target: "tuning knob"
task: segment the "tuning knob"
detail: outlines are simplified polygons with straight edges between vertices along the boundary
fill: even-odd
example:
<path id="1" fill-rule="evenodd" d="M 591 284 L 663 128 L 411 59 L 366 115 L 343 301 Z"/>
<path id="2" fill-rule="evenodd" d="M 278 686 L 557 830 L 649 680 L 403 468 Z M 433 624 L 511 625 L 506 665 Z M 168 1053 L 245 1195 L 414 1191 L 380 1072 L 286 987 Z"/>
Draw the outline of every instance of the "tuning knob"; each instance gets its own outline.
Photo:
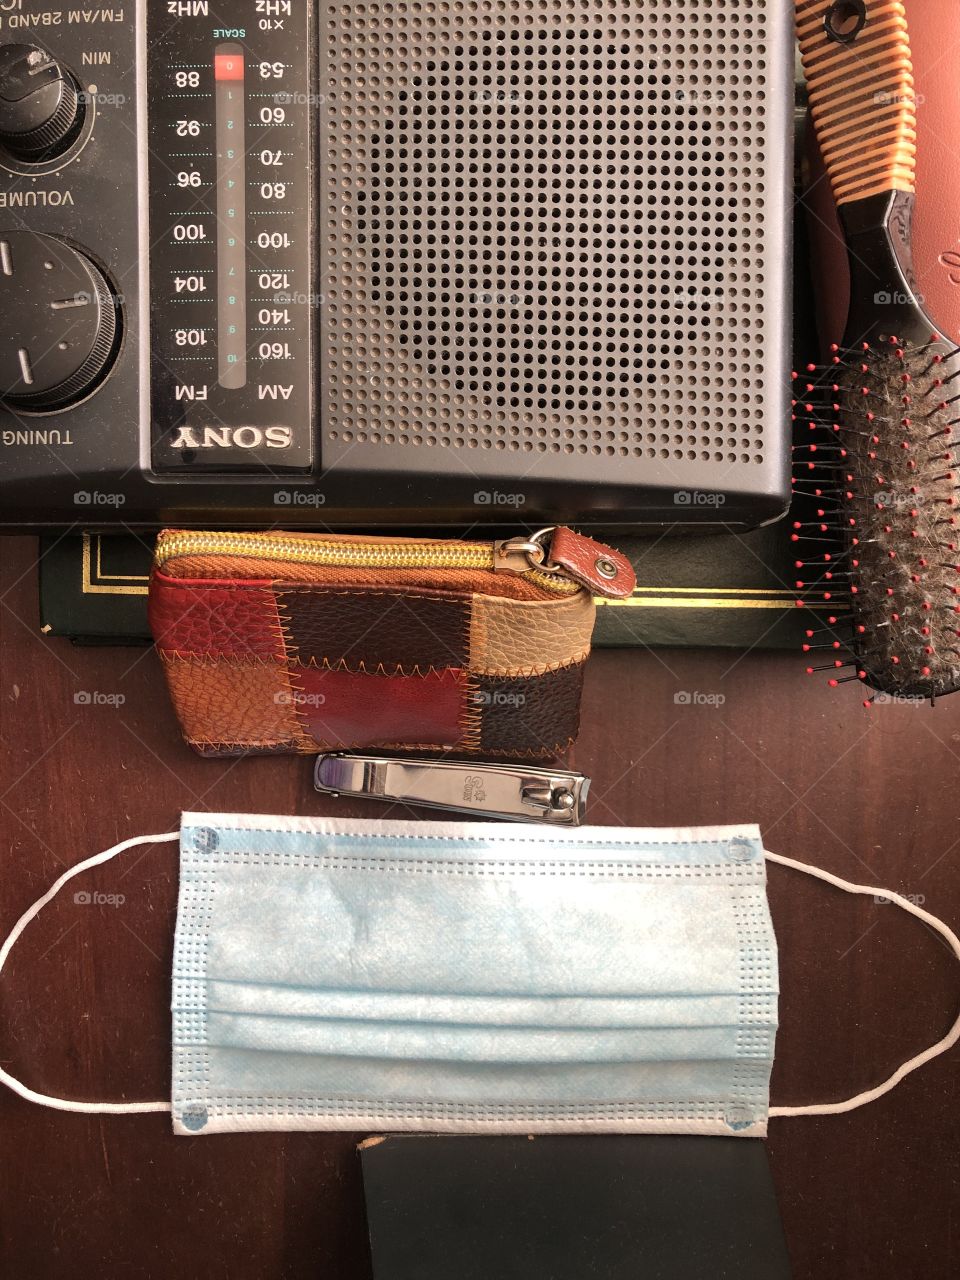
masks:
<path id="1" fill-rule="evenodd" d="M 78 83 L 68 69 L 48 52 L 37 46 L 22 44 L 0 45 L 0 142 L 15 158 L 31 162 L 47 159 L 64 152 L 75 137 L 83 121 L 84 107 Z"/>
<path id="2" fill-rule="evenodd" d="M 13 407 L 39 413 L 64 408 L 84 397 L 104 378 L 115 358 L 120 330 L 120 305 L 104 272 L 84 253 L 58 237 L 24 231 L 0 233 L 0 400 Z"/>

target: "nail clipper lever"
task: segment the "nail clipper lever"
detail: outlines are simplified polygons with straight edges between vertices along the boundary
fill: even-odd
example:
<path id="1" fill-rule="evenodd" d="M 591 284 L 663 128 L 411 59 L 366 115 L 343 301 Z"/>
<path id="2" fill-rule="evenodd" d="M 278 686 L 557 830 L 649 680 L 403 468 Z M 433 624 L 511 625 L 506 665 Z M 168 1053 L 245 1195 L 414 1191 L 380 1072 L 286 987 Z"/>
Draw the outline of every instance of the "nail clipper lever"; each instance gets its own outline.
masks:
<path id="1" fill-rule="evenodd" d="M 576 772 L 526 766 L 420 760 L 325 752 L 316 758 L 314 777 L 315 790 L 326 794 L 358 796 L 435 807 L 507 820 L 544 822 L 551 825 L 578 826 L 583 820 L 590 779 Z"/>

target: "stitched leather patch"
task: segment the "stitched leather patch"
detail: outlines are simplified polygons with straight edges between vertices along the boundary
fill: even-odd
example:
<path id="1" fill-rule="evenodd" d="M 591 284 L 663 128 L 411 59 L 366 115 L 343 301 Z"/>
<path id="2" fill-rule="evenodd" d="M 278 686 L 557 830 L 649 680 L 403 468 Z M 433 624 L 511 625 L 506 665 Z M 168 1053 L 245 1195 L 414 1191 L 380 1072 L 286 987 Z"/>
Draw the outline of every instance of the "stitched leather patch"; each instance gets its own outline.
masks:
<path id="1" fill-rule="evenodd" d="M 304 665 L 344 666 L 349 671 L 421 673 L 465 666 L 468 658 L 470 601 L 417 590 L 332 590 L 317 589 L 277 591 L 277 600 L 289 655 Z"/>
<path id="2" fill-rule="evenodd" d="M 163 656 L 163 663 L 171 695 L 186 739 L 199 748 L 206 743 L 206 753 L 228 753 L 230 748 L 298 751 L 303 737 L 295 716 L 292 690 L 284 666 L 275 662 L 208 660 Z"/>
<path id="3" fill-rule="evenodd" d="M 576 663 L 534 676 L 509 678 L 481 676 L 473 678 L 471 697 L 480 706 L 481 716 L 479 748 L 481 752 L 526 755 L 556 754 L 566 749 L 578 732 L 580 699 L 583 675 L 583 663 Z"/>
<path id="4" fill-rule="evenodd" d="M 582 591 L 573 596 L 558 600 L 527 602 L 477 595 L 473 599 L 470 645 L 470 669 L 472 673 L 487 675 L 524 675 L 582 661 L 589 651 L 595 616 L 595 606 L 589 592 Z"/>
<path id="5" fill-rule="evenodd" d="M 305 730 L 320 747 L 413 746 L 436 749 L 455 746 L 462 737 L 462 710 L 466 679 L 464 671 L 450 669 L 425 675 L 384 675 L 300 666 L 289 671 L 294 690 L 294 709 Z"/>
<path id="6" fill-rule="evenodd" d="M 260 583 L 186 585 L 155 571 L 148 598 L 149 621 L 158 648 L 165 653 L 236 657 L 282 658 L 284 654 L 282 636 L 273 594 L 269 585 Z"/>

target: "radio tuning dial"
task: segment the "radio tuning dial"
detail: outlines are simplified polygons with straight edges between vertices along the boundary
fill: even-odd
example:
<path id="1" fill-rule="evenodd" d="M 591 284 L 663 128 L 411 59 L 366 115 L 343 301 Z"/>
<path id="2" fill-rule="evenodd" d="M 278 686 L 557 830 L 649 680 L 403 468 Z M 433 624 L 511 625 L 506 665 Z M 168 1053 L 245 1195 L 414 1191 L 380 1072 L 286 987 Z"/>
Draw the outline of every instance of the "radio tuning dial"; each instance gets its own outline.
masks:
<path id="1" fill-rule="evenodd" d="M 70 71 L 47 51 L 37 46 L 24 44 L 0 45 L 0 143 L 16 160 L 35 162 L 52 158 L 66 150 L 76 136 L 83 122 L 84 106 L 78 83 Z"/>
<path id="2" fill-rule="evenodd" d="M 58 237 L 24 231 L 0 232 L 0 401 L 32 413 L 63 409 L 85 397 L 105 377 L 115 359 L 120 333 L 120 305 L 105 274 L 86 254 Z"/>

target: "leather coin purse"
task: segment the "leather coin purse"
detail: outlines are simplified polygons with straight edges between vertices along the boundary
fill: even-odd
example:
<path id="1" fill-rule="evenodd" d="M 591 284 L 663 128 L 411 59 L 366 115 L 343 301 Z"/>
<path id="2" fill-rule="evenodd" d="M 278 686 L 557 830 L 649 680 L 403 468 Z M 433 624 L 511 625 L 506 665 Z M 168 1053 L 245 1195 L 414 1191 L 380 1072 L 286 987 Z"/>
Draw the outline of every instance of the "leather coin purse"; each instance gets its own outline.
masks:
<path id="1" fill-rule="evenodd" d="M 635 576 L 625 556 L 561 526 L 493 543 L 278 532 L 226 533 L 167 530 L 158 539 L 149 593 L 151 627 L 185 739 L 204 756 L 256 752 L 312 752 L 365 747 L 470 753 L 522 758 L 555 756 L 569 746 L 578 731 L 582 679 L 595 616 L 594 595 L 629 596 Z"/>

